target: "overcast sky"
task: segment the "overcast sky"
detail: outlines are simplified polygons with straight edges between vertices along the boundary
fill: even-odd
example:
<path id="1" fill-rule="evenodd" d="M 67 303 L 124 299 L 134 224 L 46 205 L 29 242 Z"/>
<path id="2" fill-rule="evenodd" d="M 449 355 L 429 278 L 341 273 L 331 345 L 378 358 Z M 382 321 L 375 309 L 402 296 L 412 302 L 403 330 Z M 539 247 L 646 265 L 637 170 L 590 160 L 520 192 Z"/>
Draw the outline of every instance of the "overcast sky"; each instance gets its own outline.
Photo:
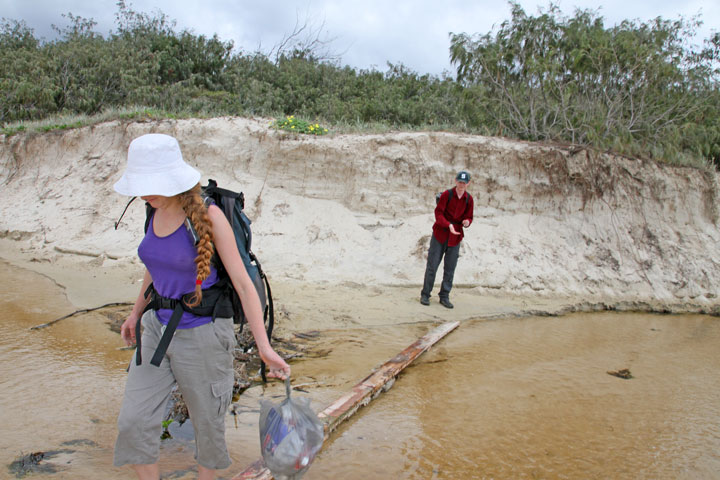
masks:
<path id="1" fill-rule="evenodd" d="M 151 14 L 161 11 L 176 22 L 176 32 L 185 29 L 208 36 L 215 34 L 223 41 L 233 41 L 235 48 L 248 52 L 261 51 L 268 52 L 293 30 L 298 22 L 322 31 L 319 38 L 332 40 L 330 49 L 341 56 L 340 64 L 356 68 L 386 70 L 387 62 L 403 64 L 415 72 L 438 75 L 452 69 L 449 60 L 449 33 L 487 33 L 510 17 L 510 6 L 506 1 L 484 0 L 452 0 L 448 1 L 410 0 L 283 0 L 127 0 L 128 5 L 135 11 Z M 681 16 L 689 18 L 700 14 L 703 25 L 698 32 L 699 39 L 708 38 L 711 32 L 720 30 L 720 0 L 560 0 L 555 2 L 565 15 L 573 16 L 575 8 L 599 10 L 607 28 L 625 19 L 649 20 L 658 17 L 675 21 Z M 0 0 L 0 18 L 25 21 L 38 38 L 53 39 L 52 24 L 63 26 L 69 24 L 62 14 L 67 12 L 97 21 L 96 31 L 104 35 L 115 29 L 116 0 Z M 527 14 L 537 15 L 539 7 L 546 9 L 549 3 L 533 0 L 519 0 Z"/>

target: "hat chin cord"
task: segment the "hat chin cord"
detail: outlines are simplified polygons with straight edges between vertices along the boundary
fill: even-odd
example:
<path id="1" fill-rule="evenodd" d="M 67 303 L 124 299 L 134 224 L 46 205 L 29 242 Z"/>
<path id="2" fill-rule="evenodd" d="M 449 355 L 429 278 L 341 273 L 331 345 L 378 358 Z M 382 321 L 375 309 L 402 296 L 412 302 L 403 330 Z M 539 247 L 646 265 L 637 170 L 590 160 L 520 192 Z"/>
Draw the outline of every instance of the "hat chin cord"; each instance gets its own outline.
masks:
<path id="1" fill-rule="evenodd" d="M 120 223 L 122 219 L 130 205 L 137 197 L 138 196 L 133 196 L 129 201 L 125 207 L 122 213 L 114 225 L 114 229 L 117 230 Z"/>

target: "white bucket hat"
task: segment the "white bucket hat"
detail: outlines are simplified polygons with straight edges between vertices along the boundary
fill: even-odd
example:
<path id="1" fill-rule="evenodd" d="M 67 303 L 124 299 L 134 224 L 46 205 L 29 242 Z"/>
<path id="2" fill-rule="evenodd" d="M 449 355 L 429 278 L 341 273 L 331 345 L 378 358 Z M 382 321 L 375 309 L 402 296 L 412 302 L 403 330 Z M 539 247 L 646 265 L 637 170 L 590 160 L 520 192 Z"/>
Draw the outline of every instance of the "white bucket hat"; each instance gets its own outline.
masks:
<path id="1" fill-rule="evenodd" d="M 123 195 L 132 196 L 140 196 L 157 195 L 169 197 L 189 190 L 200 181 L 201 173 L 184 162 L 179 144 L 174 137 L 162 134 L 146 134 L 133 140 L 128 149 L 127 167 L 119 181 L 114 184 L 114 190 Z"/>

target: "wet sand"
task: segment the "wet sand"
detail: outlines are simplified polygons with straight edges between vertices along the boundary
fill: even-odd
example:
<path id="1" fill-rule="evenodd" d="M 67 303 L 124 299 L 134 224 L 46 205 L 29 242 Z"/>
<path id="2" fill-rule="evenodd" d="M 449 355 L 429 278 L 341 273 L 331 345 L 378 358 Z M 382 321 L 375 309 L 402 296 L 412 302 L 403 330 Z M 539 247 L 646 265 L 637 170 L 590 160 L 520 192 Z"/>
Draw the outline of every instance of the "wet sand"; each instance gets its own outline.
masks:
<path id="1" fill-rule="evenodd" d="M 315 347 L 329 351 L 324 357 L 293 360 L 293 383 L 301 386 L 317 411 L 325 407 L 367 374 L 430 329 L 436 319 L 462 318 L 462 325 L 401 375 L 393 388 L 348 422 L 329 440 L 305 479 L 406 478 L 410 479 L 503 478 L 712 478 L 720 468 L 720 382 L 716 373 L 720 365 L 720 318 L 697 315 L 661 315 L 618 313 L 576 314 L 559 317 L 505 317 L 523 304 L 486 299 L 483 312 L 496 312 L 494 319 L 467 319 L 461 306 L 451 312 L 436 304 L 422 308 L 409 288 L 400 299 L 388 299 L 383 291 L 352 304 L 342 301 L 359 293 L 351 284 L 326 289 L 279 286 L 277 298 L 285 336 L 295 331 L 320 330 Z M 111 467 L 116 415 L 119 410 L 126 366 L 133 352 L 116 350 L 123 345 L 117 334 L 110 332 L 102 315 L 90 314 L 69 318 L 47 329 L 30 332 L 29 328 L 75 310 L 56 283 L 35 273 L 0 263 L 0 275 L 15 280 L 2 298 L 7 333 L 0 343 L 3 435 L 0 441 L 0 463 L 5 467 L 20 455 L 38 451 L 60 452 L 43 462 L 58 471 L 33 474 L 42 479 L 92 479 L 100 472 L 107 479 L 134 478 L 128 470 Z M 246 391 L 236 403 L 237 416 L 227 415 L 227 437 L 234 465 L 221 474 L 227 479 L 258 457 L 257 421 L 261 398 L 281 398 L 283 385 L 274 383 Z M 194 478 L 192 438 L 177 438 L 164 443 L 161 463 L 164 474 L 177 478 Z M 606 371 L 629 368 L 635 378 L 626 380 L 608 375 Z M 388 312 L 402 312 L 403 321 L 393 324 Z M 97 303 L 116 299 L 93 297 Z M 308 299 L 304 308 L 299 308 L 300 298 Z"/>
<path id="2" fill-rule="evenodd" d="M 608 308 L 653 311 L 669 310 L 668 304 L 637 304 L 609 301 L 601 297 L 537 296 L 502 294 L 496 295 L 460 284 L 453 287 L 452 298 L 455 308 L 449 311 L 438 303 L 436 286 L 429 307 L 419 305 L 421 284 L 399 286 L 362 284 L 349 281 L 314 283 L 299 281 L 278 274 L 277 278 L 268 273 L 274 298 L 278 300 L 276 309 L 281 320 L 278 325 L 280 331 L 296 332 L 306 330 L 451 321 L 478 318 L 493 319 L 518 316 L 563 314 L 575 311 L 596 311 Z M 111 302 L 133 302 L 139 293 L 143 275 L 143 266 L 137 261 L 131 262 L 69 254 L 56 253 L 51 260 L 45 257 L 36 257 L 31 249 L 25 250 L 16 242 L 0 237 L 0 259 L 18 267 L 30 270 L 46 277 L 57 286 L 71 304 L 78 308 L 92 308 Z"/>

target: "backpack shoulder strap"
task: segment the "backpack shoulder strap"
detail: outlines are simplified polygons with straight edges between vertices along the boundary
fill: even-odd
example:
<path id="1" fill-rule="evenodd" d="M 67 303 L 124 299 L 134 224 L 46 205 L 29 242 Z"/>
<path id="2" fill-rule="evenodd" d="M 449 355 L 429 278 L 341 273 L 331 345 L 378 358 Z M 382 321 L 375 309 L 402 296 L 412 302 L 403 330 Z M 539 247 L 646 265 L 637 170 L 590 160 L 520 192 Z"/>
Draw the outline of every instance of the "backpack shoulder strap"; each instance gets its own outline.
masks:
<path id="1" fill-rule="evenodd" d="M 190 235 L 194 246 L 197 246 L 200 240 L 196 230 L 191 221 L 190 218 L 186 218 L 184 224 Z M 150 223 L 156 210 L 150 204 L 146 202 L 146 218 L 144 226 L 144 231 L 146 234 L 150 226 Z"/>
<path id="2" fill-rule="evenodd" d="M 144 231 L 146 234 L 148 230 L 150 225 L 150 222 L 152 218 L 155 211 L 155 208 L 152 207 L 149 202 L 146 202 L 145 207 L 146 205 L 146 217 L 144 227 Z"/>
<path id="3" fill-rule="evenodd" d="M 469 201 L 469 193 L 467 192 L 465 192 L 465 208 L 467 208 Z M 449 196 L 448 200 L 448 204 L 452 198 L 452 193 L 453 195 L 452 189 L 448 189 Z"/>

